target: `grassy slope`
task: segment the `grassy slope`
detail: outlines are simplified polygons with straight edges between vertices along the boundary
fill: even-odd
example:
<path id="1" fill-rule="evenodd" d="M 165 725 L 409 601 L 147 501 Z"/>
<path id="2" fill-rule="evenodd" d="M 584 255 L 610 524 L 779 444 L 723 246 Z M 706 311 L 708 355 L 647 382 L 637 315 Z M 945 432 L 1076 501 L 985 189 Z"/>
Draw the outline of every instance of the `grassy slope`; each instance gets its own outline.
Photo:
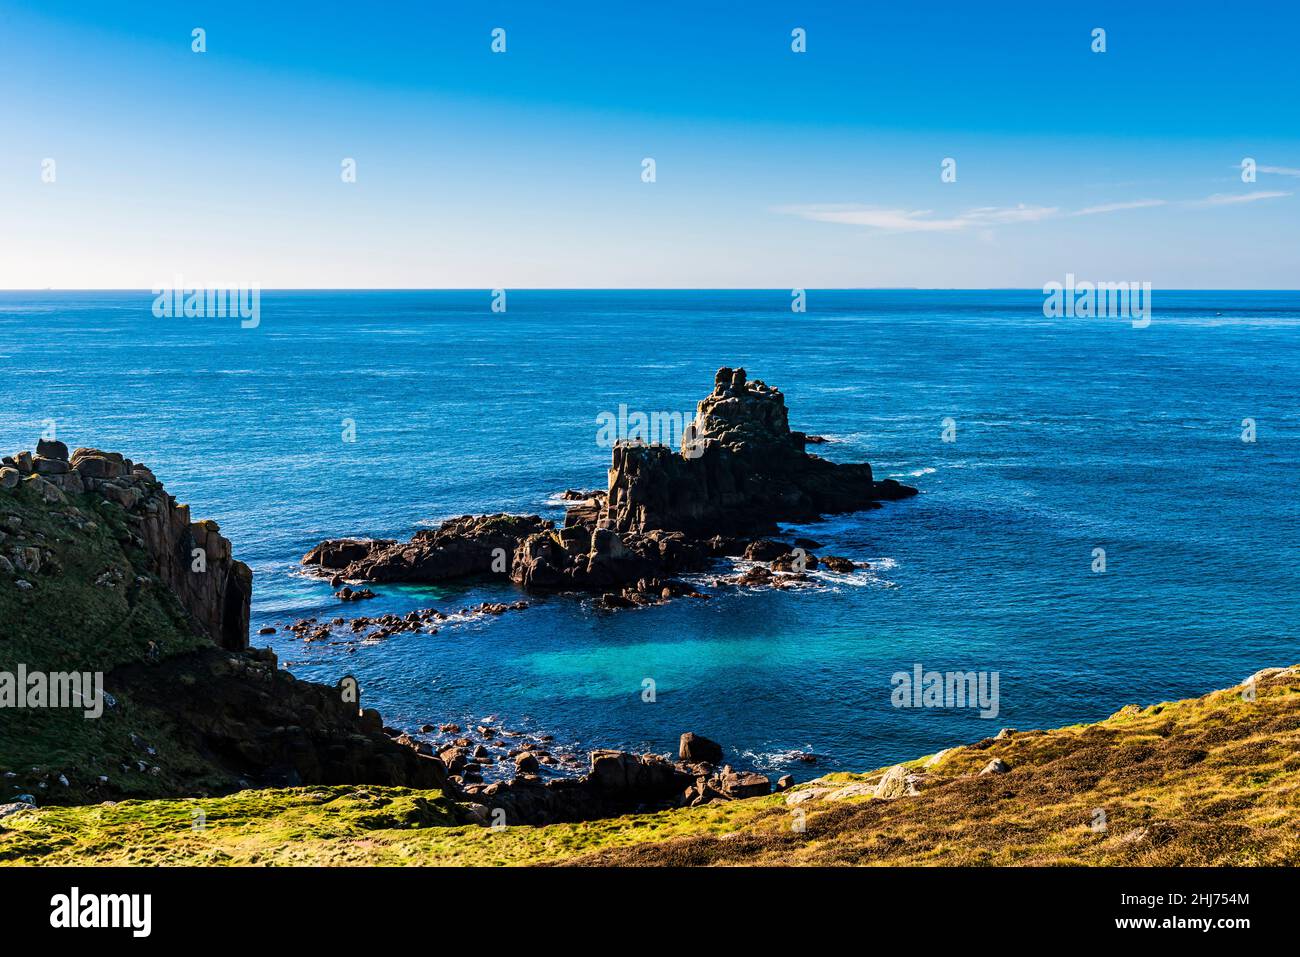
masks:
<path id="1" fill-rule="evenodd" d="M 194 801 L 127 801 L 120 804 L 24 811 L 0 820 L 0 863 L 177 864 L 810 864 L 1300 864 L 1300 671 L 1299 667 L 1260 680 L 1256 702 L 1244 701 L 1239 688 L 1146 708 L 1128 707 L 1100 723 L 1018 735 L 952 750 L 928 770 L 929 783 L 919 794 L 888 801 L 866 796 L 836 798 L 838 788 L 877 781 L 882 774 L 829 776 L 798 788 L 818 795 L 795 806 L 786 795 L 581 824 L 491 829 L 450 825 L 447 802 L 439 793 L 365 787 L 324 787 L 254 792 Z M 1009 774 L 977 776 L 978 770 L 996 756 L 1013 766 Z M 1107 828 L 1096 832 L 1091 825 L 1097 808 L 1107 812 Z M 204 829 L 193 829 L 195 808 L 207 815 Z"/>

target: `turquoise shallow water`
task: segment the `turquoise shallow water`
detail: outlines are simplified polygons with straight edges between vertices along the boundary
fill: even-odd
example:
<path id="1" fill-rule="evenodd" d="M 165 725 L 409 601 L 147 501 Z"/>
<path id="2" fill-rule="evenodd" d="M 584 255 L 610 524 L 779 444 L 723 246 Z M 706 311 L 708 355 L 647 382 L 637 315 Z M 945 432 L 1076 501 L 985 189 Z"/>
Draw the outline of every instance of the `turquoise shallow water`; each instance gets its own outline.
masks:
<path id="1" fill-rule="evenodd" d="M 604 485 L 608 451 L 595 443 L 600 411 L 693 409 L 720 364 L 739 365 L 786 392 L 793 427 L 834 438 L 817 451 L 837 461 L 864 461 L 921 489 L 919 498 L 804 528 L 831 552 L 874 562 L 873 574 L 800 592 L 727 592 L 714 599 L 611 614 L 558 595 L 504 616 L 358 646 L 303 644 L 283 634 L 267 639 L 297 675 L 332 682 L 351 672 L 392 725 L 497 717 L 508 725 L 553 733 L 561 743 L 668 751 L 688 728 L 721 740 L 743 764 L 805 776 L 830 768 L 866 769 L 1013 727 L 1042 727 L 1101 718 L 1128 702 L 1168 700 L 1235 683 L 1261 666 L 1297 662 L 1300 424 L 1300 293 L 1157 292 L 1149 329 L 1110 319 L 1044 319 L 1039 292 L 810 292 L 808 314 L 791 314 L 788 292 L 510 292 L 508 313 L 490 313 L 487 292 L 263 293 L 258 329 L 221 319 L 155 320 L 149 293 L 0 293 L 0 446 L 30 449 L 47 418 L 70 445 L 100 445 L 148 463 L 195 515 L 216 518 L 255 573 L 253 627 L 305 617 L 462 606 L 516 596 L 507 585 L 380 588 L 380 599 L 349 608 L 297 571 L 297 559 L 320 538 L 350 534 L 401 537 L 450 515 L 503 509 L 559 516 L 554 492 Z M 890 676 L 919 662 L 929 669 L 999 671 L 1000 715 L 987 721 L 968 709 L 894 709 Z M 1092 573 L 1093 549 L 1106 549 L 1107 573 Z M 1255 419 L 1258 441 L 1241 442 L 1241 421 Z M 944 418 L 956 420 L 957 441 L 941 442 Z M 342 442 L 343 418 L 356 421 L 356 443 Z M 642 702 L 643 679 L 654 678 L 658 700 Z M 823 756 L 816 768 L 793 759 L 794 750 Z"/>

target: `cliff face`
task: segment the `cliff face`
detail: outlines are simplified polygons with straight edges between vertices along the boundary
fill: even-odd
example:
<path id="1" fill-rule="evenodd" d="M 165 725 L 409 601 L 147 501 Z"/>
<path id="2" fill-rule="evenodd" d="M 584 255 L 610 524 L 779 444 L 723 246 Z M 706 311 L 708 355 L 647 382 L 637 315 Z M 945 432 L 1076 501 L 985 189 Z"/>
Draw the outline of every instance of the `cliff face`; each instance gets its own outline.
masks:
<path id="1" fill-rule="evenodd" d="M 192 522 L 188 508 L 168 495 L 149 469 L 118 454 L 80 447 L 70 456 L 64 443 L 41 441 L 36 454 L 21 452 L 0 460 L 0 486 L 17 492 L 21 485 L 76 532 L 105 521 L 113 525 L 123 547 L 135 553 L 131 569 L 151 587 L 170 590 L 189 617 L 191 628 L 229 651 L 247 648 L 252 575 L 246 564 L 233 559 L 230 541 L 220 535 L 215 521 Z M 40 588 L 40 558 L 31 563 L 23 553 L 42 546 L 19 541 L 8 547 L 8 561 L 32 588 Z M 102 588 L 128 590 L 144 584 L 115 574 L 123 569 L 106 568 Z M 60 628 L 78 628 L 77 622 L 66 622 Z"/>
<path id="2" fill-rule="evenodd" d="M 62 443 L 42 442 L 36 454 L 21 452 L 0 462 L 0 681 L 6 676 L 61 673 L 102 674 L 102 694 L 80 699 L 76 707 L 7 703 L 0 726 L 0 803 L 24 794 L 40 804 L 168 795 L 219 793 L 259 784 L 363 783 L 439 787 L 447 778 L 440 762 L 384 736 L 381 718 L 335 688 L 297 680 L 279 667 L 272 653 L 247 648 L 251 575 L 213 521 L 192 521 L 187 507 L 176 502 L 147 468 L 116 453 L 80 448 L 70 456 Z M 97 700 L 100 713 L 86 716 Z"/>

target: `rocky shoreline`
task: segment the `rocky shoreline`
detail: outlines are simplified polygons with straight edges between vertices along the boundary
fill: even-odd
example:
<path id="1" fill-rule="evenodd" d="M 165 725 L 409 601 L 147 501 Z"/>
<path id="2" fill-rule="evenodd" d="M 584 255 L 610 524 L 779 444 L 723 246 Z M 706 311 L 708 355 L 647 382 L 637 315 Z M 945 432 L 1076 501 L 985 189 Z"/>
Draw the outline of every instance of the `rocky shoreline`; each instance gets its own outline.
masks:
<path id="1" fill-rule="evenodd" d="M 137 796 L 218 794 L 255 786 L 361 783 L 443 789 L 469 821 L 541 824 L 732 800 L 771 792 L 769 778 L 725 764 L 722 746 L 690 731 L 682 735 L 677 758 L 596 749 L 585 761 L 554 746 L 547 735 L 524 735 L 487 720 L 469 731 L 447 722 L 412 733 L 388 727 L 348 689 L 298 681 L 282 669 L 273 653 L 248 647 L 252 574 L 213 521 L 193 521 L 147 467 L 115 453 L 42 440 L 35 453 L 20 452 L 0 462 L 0 612 L 18 628 L 0 643 L 0 664 L 103 669 L 111 703 L 103 729 L 32 714 L 21 734 L 27 753 L 80 754 L 51 766 L 5 767 L 6 797 L 65 804 Z M 350 603 L 374 596 L 364 584 L 440 582 L 482 576 L 509 580 L 527 592 L 588 594 L 607 608 L 627 608 L 681 598 L 708 599 L 679 576 L 705 571 L 723 557 L 752 563 L 742 574 L 714 577 L 715 584 L 743 587 L 799 587 L 817 567 L 851 575 L 865 563 L 815 552 L 817 541 L 773 539 L 780 522 L 804 522 L 917 494 L 892 480 L 875 481 L 869 464 L 838 465 L 805 452 L 808 437 L 789 428 L 783 394 L 737 369 L 722 368 L 698 410 L 693 432 L 681 451 L 629 442 L 615 444 L 606 490 L 564 493 L 568 506 L 563 523 L 501 513 L 453 519 L 406 542 L 353 538 L 325 540 L 301 560 Z M 430 607 L 405 614 L 306 619 L 282 627 L 304 641 L 364 641 L 444 627 L 453 616 Z M 462 608 L 458 620 L 524 610 L 527 601 Z M 486 765 L 507 768 L 502 780 L 484 781 Z"/>

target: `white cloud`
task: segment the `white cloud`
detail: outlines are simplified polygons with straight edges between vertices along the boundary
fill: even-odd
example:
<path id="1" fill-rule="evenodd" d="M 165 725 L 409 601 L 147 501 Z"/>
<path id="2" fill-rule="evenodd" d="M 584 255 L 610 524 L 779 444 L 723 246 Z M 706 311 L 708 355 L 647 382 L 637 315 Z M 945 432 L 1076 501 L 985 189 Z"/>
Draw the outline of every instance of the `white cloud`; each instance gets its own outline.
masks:
<path id="1" fill-rule="evenodd" d="M 1296 177 L 1300 177 L 1300 168 L 1296 168 L 1273 166 L 1257 166 L 1257 172 Z"/>
<path id="2" fill-rule="evenodd" d="M 952 232 L 977 228 L 985 234 L 994 226 L 1037 222 L 1061 215 L 1070 217 L 1089 216 L 1129 210 L 1153 208 L 1173 205 L 1198 208 L 1239 204 L 1291 196 L 1288 191 L 1257 191 L 1248 193 L 1223 193 L 1196 200 L 1173 201 L 1153 198 L 1101 204 L 1063 213 L 1059 207 L 1020 205 L 1012 207 L 978 207 L 947 217 L 936 217 L 933 210 L 847 205 L 798 205 L 779 207 L 773 211 L 813 221 L 865 227 L 894 232 Z"/>
<path id="3" fill-rule="evenodd" d="M 892 231 L 919 232 L 945 232 L 999 225 L 1037 221 L 1055 215 L 1059 210 L 1055 207 L 1026 206 L 1022 204 L 1014 207 L 984 207 L 972 209 L 948 218 L 934 218 L 934 211 L 854 206 L 794 206 L 782 207 L 775 211 L 814 221 L 861 226 Z"/>
<path id="4" fill-rule="evenodd" d="M 1187 205 L 1200 207 L 1209 206 L 1218 206 L 1238 204 L 1291 196 L 1292 192 L 1280 191 L 1257 191 L 1249 193 L 1225 193 L 1215 194 L 1200 200 L 1188 201 Z"/>
<path id="5" fill-rule="evenodd" d="M 1161 199 L 1145 199 L 1133 201 L 1103 204 L 1078 210 L 1069 215 L 1076 216 L 1083 216 L 1135 209 L 1157 207 L 1167 205 L 1168 201 Z"/>

